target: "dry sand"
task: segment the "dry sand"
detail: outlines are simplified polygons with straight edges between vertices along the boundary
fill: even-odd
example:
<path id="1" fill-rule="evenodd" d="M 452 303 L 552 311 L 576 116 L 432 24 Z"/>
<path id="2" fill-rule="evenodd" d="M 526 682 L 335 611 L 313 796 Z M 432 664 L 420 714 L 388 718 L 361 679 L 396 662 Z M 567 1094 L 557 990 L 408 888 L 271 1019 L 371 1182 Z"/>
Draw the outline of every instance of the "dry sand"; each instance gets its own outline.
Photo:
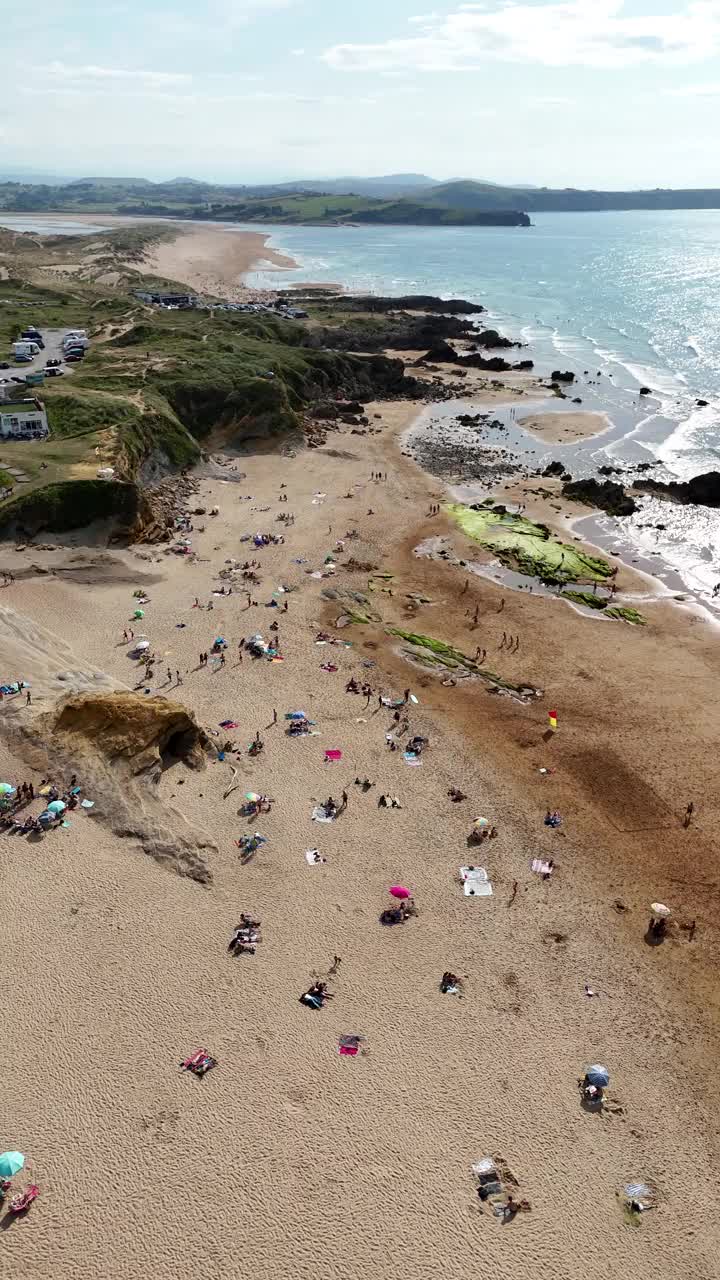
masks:
<path id="1" fill-rule="evenodd" d="M 161 796 L 218 845 L 209 889 L 172 875 L 83 813 L 38 844 L 0 837 L 4 980 L 2 1145 L 25 1151 L 42 1193 L 28 1216 L 1 1237 L 8 1272 L 37 1280 L 250 1275 L 262 1280 L 355 1276 L 465 1279 L 479 1268 L 500 1280 L 716 1277 L 720 1235 L 716 1077 L 719 1014 L 716 816 L 718 651 L 713 632 L 696 617 L 654 604 L 646 631 L 578 616 L 558 603 L 506 591 L 476 579 L 463 596 L 464 571 L 412 556 L 419 539 L 443 532 L 462 550 L 464 537 L 426 510 L 443 492 L 401 455 L 395 441 L 410 417 L 407 406 L 380 406 L 382 435 L 332 434 L 324 448 L 292 457 L 253 456 L 202 485 L 203 499 L 221 510 L 194 539 L 199 561 L 121 551 L 106 583 L 31 576 L 2 591 L 2 601 L 19 615 L 40 620 L 74 651 L 76 667 L 99 666 L 116 682 L 135 682 L 121 637 L 132 609 L 132 569 L 157 575 L 143 625 L 166 664 L 184 675 L 178 696 L 212 729 L 232 717 L 241 748 L 260 730 L 267 746 L 259 761 L 242 754 L 235 794 L 227 762 L 196 775 L 177 765 L 160 782 Z M 307 576 L 352 528 L 344 553 L 393 573 L 392 592 L 372 596 L 383 618 L 489 654 L 497 673 L 544 687 L 545 699 L 527 707 L 470 682 L 451 689 L 405 662 L 381 627 L 351 627 L 336 633 L 353 647 L 316 646 L 315 635 L 342 611 L 319 596 L 324 585 L 366 589 L 367 575 L 342 571 L 322 582 Z M 384 747 L 391 714 L 343 691 L 350 674 L 385 690 L 415 690 L 410 729 L 431 738 L 421 769 Z M 504 1156 L 533 1208 L 505 1228 L 478 1205 L 469 1166 L 484 1153 Z M 481 812 L 498 825 L 500 837 L 480 853 L 496 888 L 492 900 L 464 899 L 455 881 L 471 819 Z M 212 597 L 215 575 L 229 556 L 261 560 L 258 606 L 245 611 L 245 596 Z M 697 935 L 650 950 L 643 941 L 650 902 L 657 897 L 698 922 Z M 613 1114 L 592 1117 L 579 1108 L 576 1077 L 596 1059 L 610 1067 Z M 615 1191 L 636 1178 L 656 1184 L 660 1206 L 635 1229 L 624 1221 Z M 236 662 L 237 638 L 268 627 L 278 617 L 284 663 Z M 412 886 L 420 917 L 389 931 L 377 923 L 390 883 Z M 325 973 L 335 953 L 343 958 L 328 1007 L 314 1013 L 297 1002 L 314 972 Z M 225 947 L 242 910 L 263 920 L 258 954 L 231 960 Z M 259 529 L 280 532 L 280 512 L 297 515 L 283 545 L 254 552 L 239 536 Z M 317 721 L 319 736 L 293 742 L 284 735 L 283 713 L 300 705 Z M 313 801 L 349 792 L 349 810 L 332 826 L 310 822 Z M 177 1071 L 180 1058 L 201 1045 L 220 1063 L 202 1082 Z M 246 788 L 274 796 L 272 815 L 249 822 L 236 812 Z M 219 633 L 231 641 L 225 668 L 197 669 L 197 656 Z M 270 838 L 252 863 L 241 867 L 233 840 L 256 829 Z M 67 560 L 65 551 L 2 554 L 2 568 Z M 448 968 L 467 977 L 463 1000 L 438 993 L 439 976 Z M 346 1032 L 366 1036 L 366 1056 L 339 1058 L 336 1038 Z M 530 874 L 530 859 L 540 853 L 555 857 L 558 871 L 548 884 Z M 281 583 L 294 586 L 287 615 L 265 607 Z M 433 599 L 412 621 L 405 593 L 415 589 Z M 561 836 L 542 825 L 548 806 L 564 814 Z M 503 631 L 522 636 L 518 655 L 497 649 Z M 560 732 L 542 740 L 550 706 L 559 708 Z M 378 810 L 381 791 L 400 796 L 402 811 Z M 699 814 L 688 832 L 679 819 L 691 797 Z M 328 863 L 310 868 L 303 852 L 315 845 Z M 4 753 L 3 776 L 30 776 Z M 478 604 L 481 627 L 470 633 L 465 613 Z M 366 797 L 352 783 L 366 775 L 377 784 Z M 344 752 L 341 764 L 323 764 L 326 747 Z M 446 798 L 452 784 L 470 797 L 458 806 Z"/>
<path id="2" fill-rule="evenodd" d="M 265 754 L 193 773 L 178 764 L 161 778 L 160 799 L 216 844 L 208 888 L 165 871 L 101 822 L 82 813 L 38 844 L 0 835 L 5 990 L 0 1145 L 23 1150 L 42 1193 L 28 1216 L 1 1236 L 9 1273 L 44 1280 L 255 1276 L 259 1280 L 353 1276 L 465 1279 L 479 1268 L 500 1280 L 714 1279 L 720 1242 L 716 1076 L 719 1016 L 716 804 L 718 655 L 714 632 L 700 614 L 650 601 L 646 630 L 579 615 L 565 605 L 467 576 L 462 568 L 413 555 L 420 540 L 443 534 L 461 558 L 478 559 L 478 548 L 429 508 L 445 491 L 402 455 L 400 440 L 416 409 L 395 404 L 368 407 L 376 434 L 333 433 L 318 451 L 238 458 L 238 472 L 211 466 L 201 497 L 221 513 L 193 538 L 199 559 L 192 563 L 143 548 L 73 557 L 74 534 L 56 551 L 3 549 L 0 560 L 18 579 L 1 593 L 0 641 L 10 677 L 31 676 L 35 703 L 0 715 L 29 720 L 52 704 L 61 670 L 114 686 L 136 682 L 124 643 L 136 574 L 152 595 L 143 624 L 161 658 L 159 691 L 186 702 L 207 728 L 246 747 L 260 728 Z M 323 586 L 367 589 L 368 574 L 341 569 L 349 555 L 395 575 L 371 600 L 385 621 L 453 642 L 470 654 L 480 644 L 497 674 L 546 690 L 531 706 L 493 695 L 479 682 L 449 687 L 407 663 L 381 625 L 332 630 L 341 607 L 321 599 Z M 343 692 L 350 674 L 380 690 L 417 693 L 410 729 L 431 739 L 421 768 L 410 768 L 384 745 L 392 714 Z M 485 1153 L 506 1158 L 533 1210 L 503 1228 L 477 1201 L 469 1165 Z M 161 271 L 190 282 L 188 253 L 203 277 L 232 284 L 242 266 L 219 227 L 162 247 L 182 255 Z M 211 596 L 217 573 L 228 557 L 260 559 L 262 581 L 247 612 L 244 595 Z M 666 900 L 698 930 L 652 950 L 642 942 L 651 900 Z M 596 1059 L 611 1068 L 610 1113 L 592 1117 L 579 1108 L 576 1077 Z M 238 640 L 278 618 L 284 663 L 236 661 Z M 625 1222 L 615 1192 L 638 1178 L 658 1187 L 658 1208 L 634 1228 Z M 377 923 L 390 883 L 410 884 L 421 915 L 388 931 Z M 454 878 L 461 862 L 483 860 L 495 885 L 492 900 L 464 899 Z M 242 910 L 262 918 L 258 954 L 231 960 L 225 948 Z M 297 998 L 337 954 L 343 958 L 328 1007 L 312 1013 Z M 203 1082 L 177 1072 L 179 1059 L 203 1045 L 220 1061 Z M 316 720 L 320 735 L 296 742 L 284 736 L 283 713 L 300 706 Z M 311 823 L 312 804 L 345 788 L 348 811 L 332 826 Z M 283 532 L 278 513 L 296 513 L 283 545 L 254 552 L 239 537 L 257 530 Z M 276 800 L 272 815 L 248 822 L 236 812 L 245 790 L 266 791 Z M 465 847 L 472 817 L 482 812 L 498 825 L 500 837 L 478 853 Z M 231 641 L 225 668 L 197 668 L 197 658 L 219 633 Z M 241 867 L 234 839 L 256 829 L 270 838 L 253 861 Z M 0 777 L 31 777 L 0 736 Z M 351 528 L 334 578 L 309 578 Z M 366 1055 L 339 1058 L 337 1036 L 364 1034 Z M 446 968 L 466 977 L 463 1000 L 438 993 Z M 532 497 L 535 480 L 517 488 L 519 498 L 563 518 L 559 502 Z M 554 856 L 557 870 L 548 884 L 531 875 L 530 859 Z M 279 584 L 294 586 L 287 615 L 266 607 Z M 548 806 L 565 815 L 560 835 L 542 825 Z M 320 625 L 353 647 L 314 644 Z M 560 731 L 544 741 L 549 707 L 559 709 Z M 401 811 L 377 809 L 382 791 L 401 797 Z M 619 593 L 637 591 L 637 578 L 620 567 Z M 311 869 L 303 852 L 315 845 L 328 861 Z M 521 637 L 519 653 L 500 648 L 503 632 Z M 680 820 L 690 798 L 698 811 L 688 832 Z M 432 600 L 415 612 L 406 596 L 415 590 Z M 364 797 L 352 780 L 367 775 L 377 785 Z M 452 784 L 469 795 L 459 806 L 446 798 Z M 324 750 L 343 750 L 342 763 L 324 765 Z M 239 790 L 224 799 L 237 766 Z M 164 684 L 166 665 L 184 679 Z"/>
<path id="3" fill-rule="evenodd" d="M 181 228 L 176 240 L 158 243 L 151 248 L 139 270 L 155 275 L 182 281 L 203 294 L 211 294 L 233 301 L 243 300 L 249 294 L 242 277 L 263 264 L 269 264 L 278 270 L 278 287 L 282 286 L 281 268 L 291 268 L 296 265 L 293 259 L 267 248 L 268 234 L 217 227 L 195 225 Z"/>
<path id="4" fill-rule="evenodd" d="M 585 411 L 561 411 L 536 414 L 518 419 L 518 425 L 535 436 L 548 443 L 565 444 L 577 440 L 583 440 L 604 432 L 612 425 L 607 415 L 603 412 Z"/>

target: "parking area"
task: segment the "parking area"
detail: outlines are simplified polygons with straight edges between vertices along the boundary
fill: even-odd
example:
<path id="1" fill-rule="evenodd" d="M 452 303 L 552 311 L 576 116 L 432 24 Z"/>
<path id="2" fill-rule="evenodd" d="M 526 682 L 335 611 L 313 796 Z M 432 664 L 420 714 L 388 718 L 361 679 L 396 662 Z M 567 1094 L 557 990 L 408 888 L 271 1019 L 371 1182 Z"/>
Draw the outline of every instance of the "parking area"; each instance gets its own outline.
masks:
<path id="1" fill-rule="evenodd" d="M 63 360 L 62 340 L 70 330 L 48 328 L 40 330 L 44 346 L 31 361 L 19 364 L 15 362 L 11 344 L 5 353 L 0 352 L 0 361 L 8 364 L 9 368 L 5 369 L 0 368 L 0 384 L 22 387 L 28 374 L 44 372 L 49 360 Z M 68 365 L 63 362 L 61 366 L 64 377 L 71 375 L 73 371 L 73 364 Z"/>

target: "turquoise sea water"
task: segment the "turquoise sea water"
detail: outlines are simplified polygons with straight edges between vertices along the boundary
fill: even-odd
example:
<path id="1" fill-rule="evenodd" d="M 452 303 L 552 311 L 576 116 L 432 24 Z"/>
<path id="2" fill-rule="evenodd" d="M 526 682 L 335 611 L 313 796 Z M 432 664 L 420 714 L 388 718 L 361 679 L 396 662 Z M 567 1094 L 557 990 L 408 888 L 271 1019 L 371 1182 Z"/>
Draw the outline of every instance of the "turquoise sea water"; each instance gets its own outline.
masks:
<path id="1" fill-rule="evenodd" d="M 555 447 L 547 453 L 564 459 L 576 475 L 595 473 L 599 465 L 660 461 L 655 476 L 682 479 L 720 467 L 720 211 L 535 214 L 533 228 L 272 228 L 270 245 L 298 261 L 298 270 L 254 272 L 247 283 L 280 287 L 303 281 L 337 281 L 352 290 L 396 294 L 418 292 L 474 299 L 489 309 L 484 320 L 526 343 L 540 375 L 562 366 L 577 373 L 584 407 L 605 409 L 613 422 L 613 430 L 582 447 Z M 720 513 L 700 508 L 679 508 L 647 500 L 643 514 L 623 523 L 603 521 L 604 530 L 631 559 L 634 553 L 672 566 L 685 585 L 707 600 L 713 585 L 720 580 Z M 652 397 L 638 398 L 640 386 L 652 388 Z M 665 523 L 665 531 L 640 527 L 650 523 Z M 596 380 L 590 387 L 585 370 Z"/>

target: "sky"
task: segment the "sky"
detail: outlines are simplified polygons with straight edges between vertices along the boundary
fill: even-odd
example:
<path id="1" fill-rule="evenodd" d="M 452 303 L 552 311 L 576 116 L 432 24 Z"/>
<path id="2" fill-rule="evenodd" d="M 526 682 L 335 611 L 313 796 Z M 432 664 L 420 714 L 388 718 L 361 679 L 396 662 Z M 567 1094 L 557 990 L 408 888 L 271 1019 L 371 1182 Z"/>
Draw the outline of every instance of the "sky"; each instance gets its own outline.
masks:
<path id="1" fill-rule="evenodd" d="M 466 0 L 191 0 L 34 0 L 30 6 L 8 6 L 0 27 L 3 54 L 0 84 L 0 173 L 26 168 L 76 176 L 127 175 L 161 180 L 181 175 L 234 184 L 417 171 L 442 179 L 466 177 L 505 183 L 612 188 L 720 186 L 720 0 Z"/>

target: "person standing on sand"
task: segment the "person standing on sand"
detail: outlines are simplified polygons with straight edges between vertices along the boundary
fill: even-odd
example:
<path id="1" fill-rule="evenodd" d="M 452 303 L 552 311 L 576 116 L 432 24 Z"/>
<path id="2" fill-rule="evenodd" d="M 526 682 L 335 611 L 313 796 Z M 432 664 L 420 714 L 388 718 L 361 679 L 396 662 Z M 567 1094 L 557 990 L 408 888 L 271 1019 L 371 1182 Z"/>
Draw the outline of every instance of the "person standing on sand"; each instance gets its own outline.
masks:
<path id="1" fill-rule="evenodd" d="M 167 683 L 170 684 L 172 683 L 172 672 L 170 668 L 168 668 L 166 673 L 167 677 Z"/>
<path id="2" fill-rule="evenodd" d="M 182 686 L 183 682 L 182 678 L 178 669 L 176 672 L 176 681 L 178 686 Z"/>
<path id="3" fill-rule="evenodd" d="M 683 828 L 688 829 L 691 823 L 694 812 L 694 802 L 690 802 L 687 806 L 683 820 Z"/>
<path id="4" fill-rule="evenodd" d="M 31 693 L 29 689 L 26 694 L 26 706 L 32 705 L 31 704 Z"/>

